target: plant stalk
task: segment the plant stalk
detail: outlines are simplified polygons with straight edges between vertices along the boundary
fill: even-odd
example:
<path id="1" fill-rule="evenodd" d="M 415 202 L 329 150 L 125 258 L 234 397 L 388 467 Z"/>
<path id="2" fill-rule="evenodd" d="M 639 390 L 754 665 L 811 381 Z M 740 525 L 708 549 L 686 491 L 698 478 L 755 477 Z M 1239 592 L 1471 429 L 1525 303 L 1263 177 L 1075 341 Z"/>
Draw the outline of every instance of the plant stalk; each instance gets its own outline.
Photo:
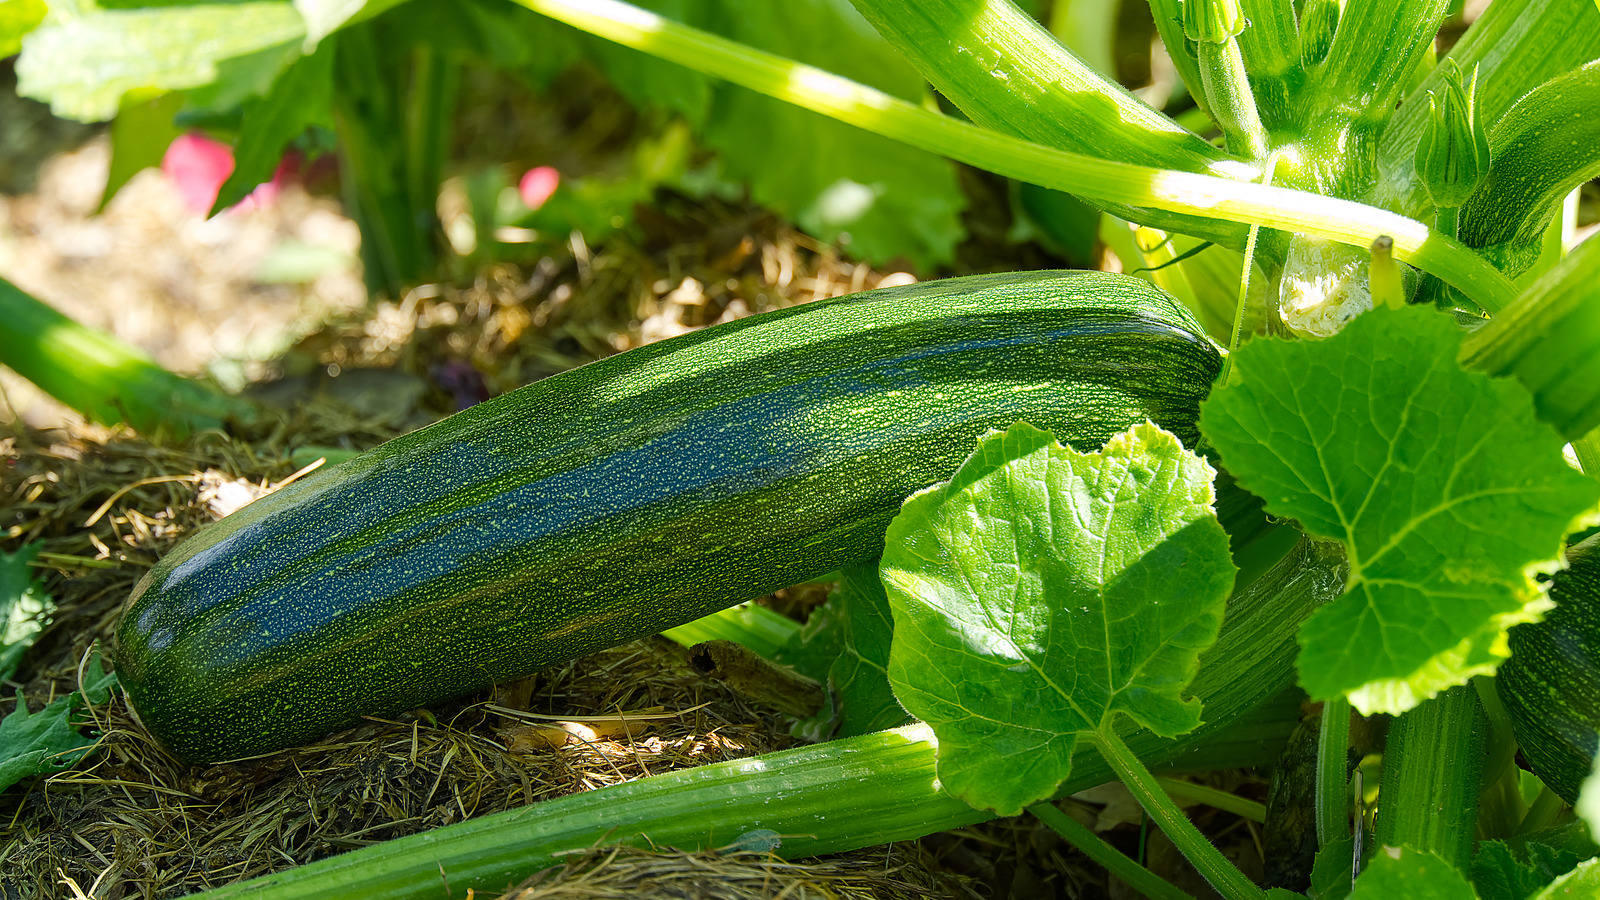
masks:
<path id="1" fill-rule="evenodd" d="M 1600 427 L 1581 437 L 1574 439 L 1571 443 L 1580 466 L 1584 472 L 1592 477 L 1600 479 Z"/>
<path id="2" fill-rule="evenodd" d="M 964 123 L 852 81 L 672 21 L 616 0 L 517 0 L 521 5 L 596 35 L 876 133 L 1005 176 L 1097 200 L 1304 233 L 1366 249 L 1380 233 L 1393 237 L 1396 256 L 1444 279 L 1492 313 L 1510 302 L 1516 289 L 1500 272 L 1465 247 L 1411 219 L 1350 201 L 1203 174 L 1157 169 L 1065 152 Z M 1212 170 L 1254 179 L 1259 173 L 1244 163 L 1213 164 Z"/>
<path id="3" fill-rule="evenodd" d="M 1196 44 L 1203 89 L 1207 98 L 1207 107 L 1218 124 L 1230 152 L 1251 159 L 1263 159 L 1267 154 L 1266 133 L 1261 121 L 1237 40 L 1231 37 L 1223 42 L 1200 41 Z"/>
<path id="4" fill-rule="evenodd" d="M 1318 845 L 1320 849 L 1334 841 L 1348 836 L 1351 825 L 1348 752 L 1349 746 L 1350 702 L 1341 695 L 1324 702 L 1319 729 L 1314 807 Z"/>
<path id="5" fill-rule="evenodd" d="M 750 603 L 723 610 L 665 631 L 663 635 L 686 647 L 710 641 L 725 640 L 736 642 L 759 655 L 770 659 L 801 629 L 798 623 L 766 607 Z"/>
<path id="6" fill-rule="evenodd" d="M 1097 834 L 1050 803 L 1038 803 L 1027 810 L 1055 831 L 1070 844 L 1144 896 L 1153 900 L 1195 900 L 1192 896 L 1169 883 L 1113 847 Z"/>
<path id="7" fill-rule="evenodd" d="M 1090 738 L 1122 781 L 1167 836 L 1214 888 L 1228 900 L 1255 900 L 1266 896 L 1197 829 L 1123 741 L 1109 727 L 1101 726 Z"/>
<path id="8" fill-rule="evenodd" d="M 150 437 L 160 433 L 180 437 L 198 430 L 221 427 L 229 418 L 248 419 L 256 412 L 250 403 L 224 394 L 198 382 L 167 371 L 149 357 L 104 332 L 86 327 L 0 278 L 0 364 L 4 364 L 65 405 L 92 420 L 106 424 L 125 423 Z"/>
<path id="9" fill-rule="evenodd" d="M 1169 795 L 1181 801 L 1205 805 L 1231 813 L 1259 824 L 1264 824 L 1267 816 L 1265 805 L 1206 785 L 1189 782 L 1174 778 L 1158 776 L 1156 780 Z"/>
<path id="10" fill-rule="evenodd" d="M 1377 821 L 1377 841 L 1383 847 L 1404 846 L 1434 854 L 1469 873 L 1486 750 L 1487 720 L 1472 685 L 1451 688 L 1397 718 L 1388 735 Z"/>

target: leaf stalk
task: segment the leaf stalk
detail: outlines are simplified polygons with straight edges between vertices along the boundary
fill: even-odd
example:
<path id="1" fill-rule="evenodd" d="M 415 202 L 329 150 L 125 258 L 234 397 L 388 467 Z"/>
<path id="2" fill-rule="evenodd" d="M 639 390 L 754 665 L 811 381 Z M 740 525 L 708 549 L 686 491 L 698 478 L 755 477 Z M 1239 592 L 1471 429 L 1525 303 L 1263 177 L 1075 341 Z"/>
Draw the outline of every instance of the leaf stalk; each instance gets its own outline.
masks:
<path id="1" fill-rule="evenodd" d="M 1229 900 L 1264 900 L 1265 894 L 1255 885 L 1198 830 L 1111 727 L 1103 725 L 1091 733 L 1091 739 L 1119 777 L 1167 836 L 1217 891 Z"/>
<path id="2" fill-rule="evenodd" d="M 1212 165 L 1213 175 L 1158 169 L 1057 150 L 965 123 L 833 74 L 694 29 L 617 0 L 517 0 L 523 6 L 593 34 L 919 148 L 1011 178 L 1099 200 L 1309 234 L 1365 249 L 1380 233 L 1394 237 L 1396 256 L 1448 281 L 1492 313 L 1515 297 L 1515 288 L 1497 269 L 1457 242 L 1407 217 L 1349 201 L 1217 176 L 1224 173 L 1248 180 L 1258 174 L 1250 164 L 1223 161 Z"/>

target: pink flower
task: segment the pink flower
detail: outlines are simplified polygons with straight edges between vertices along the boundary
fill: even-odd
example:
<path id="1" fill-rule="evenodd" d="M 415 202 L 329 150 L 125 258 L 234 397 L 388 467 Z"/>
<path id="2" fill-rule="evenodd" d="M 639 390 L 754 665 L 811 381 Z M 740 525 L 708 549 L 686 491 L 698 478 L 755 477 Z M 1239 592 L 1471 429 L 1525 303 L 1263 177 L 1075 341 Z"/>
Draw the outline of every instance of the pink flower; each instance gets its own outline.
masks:
<path id="1" fill-rule="evenodd" d="M 219 191 L 234 170 L 235 164 L 230 146 L 198 133 L 188 133 L 175 139 L 164 154 L 160 169 L 174 182 L 188 208 L 201 215 L 207 215 L 216 201 Z M 286 156 L 279 164 L 271 180 L 256 187 L 250 195 L 230 209 L 237 211 L 269 206 L 296 168 L 296 163 Z"/>
<path id="2" fill-rule="evenodd" d="M 519 182 L 519 194 L 525 205 L 531 210 L 537 210 L 546 202 L 559 186 L 560 176 L 558 170 L 548 166 L 539 166 L 527 171 Z"/>

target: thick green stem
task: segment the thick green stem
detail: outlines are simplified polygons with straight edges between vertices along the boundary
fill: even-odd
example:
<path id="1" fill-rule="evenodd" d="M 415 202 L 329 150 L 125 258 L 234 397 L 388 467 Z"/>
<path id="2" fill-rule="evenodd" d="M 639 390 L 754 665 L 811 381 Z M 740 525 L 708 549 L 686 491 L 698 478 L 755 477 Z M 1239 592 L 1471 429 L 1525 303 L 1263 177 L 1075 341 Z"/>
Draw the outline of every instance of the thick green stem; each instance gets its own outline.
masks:
<path id="1" fill-rule="evenodd" d="M 1238 155 L 1252 159 L 1262 159 L 1267 153 L 1266 134 L 1261 121 L 1237 40 L 1231 37 L 1220 44 L 1202 40 L 1196 43 L 1203 89 L 1206 95 L 1208 109 L 1221 130 L 1229 150 Z"/>
<path id="2" fill-rule="evenodd" d="M 1143 895 L 1154 900 L 1195 900 L 1192 896 L 1169 883 L 1113 847 L 1097 834 L 1050 803 L 1040 803 L 1028 808 L 1029 812 L 1054 830 L 1071 845 Z"/>
<path id="3" fill-rule="evenodd" d="M 1560 796 L 1545 786 L 1531 805 L 1523 820 L 1515 831 L 1518 836 L 1531 834 L 1552 826 L 1566 805 Z"/>
<path id="4" fill-rule="evenodd" d="M 1539 418 L 1555 426 L 1569 440 L 1580 438 L 1600 426 L 1600 303 L 1593 302 L 1596 282 L 1600 279 L 1600 237 L 1591 237 L 1539 278 L 1510 305 L 1485 326 L 1466 335 L 1459 358 L 1464 366 L 1495 376 L 1513 375 L 1532 393 Z"/>
<path id="5" fill-rule="evenodd" d="M 255 412 L 250 404 L 163 369 L 155 361 L 107 333 L 85 327 L 0 278 L 0 362 L 87 418 L 106 424 L 126 423 L 150 437 L 158 433 L 181 437 L 193 431 L 221 427 L 228 418 L 249 419 Z"/>
<path id="6" fill-rule="evenodd" d="M 1500 272 L 1465 247 L 1417 222 L 1373 207 L 1314 194 L 1200 174 L 1157 169 L 1061 151 L 961 122 L 838 76 L 697 30 L 615 0 L 519 0 L 520 4 L 585 31 L 899 141 L 1009 177 L 1093 199 L 1309 234 L 1365 249 L 1381 233 L 1393 237 L 1396 256 L 1445 279 L 1491 312 L 1511 301 L 1516 290 Z M 1252 178 L 1258 173 L 1246 164 L 1215 163 L 1210 170 Z"/>
<path id="7" fill-rule="evenodd" d="M 1348 753 L 1349 743 L 1350 705 L 1348 699 L 1341 695 L 1324 703 L 1319 730 L 1316 785 L 1314 804 L 1318 846 L 1323 847 L 1336 840 L 1349 836 L 1351 826 Z"/>
<path id="8" fill-rule="evenodd" d="M 1510 717 L 1496 690 L 1494 676 L 1473 677 L 1472 684 L 1487 719 L 1489 731 L 1488 754 L 1485 765 L 1478 820 L 1478 832 L 1483 839 L 1503 839 L 1511 835 L 1526 815 L 1527 808 L 1521 796 L 1519 770 L 1515 763 L 1516 743 Z"/>
<path id="9" fill-rule="evenodd" d="M 1229 900 L 1253 900 L 1266 896 L 1195 827 L 1161 787 L 1155 778 L 1111 728 L 1103 727 L 1092 734 L 1092 740 L 1123 783 L 1133 794 L 1166 835 L 1216 890 Z"/>
<path id="10" fill-rule="evenodd" d="M 1389 730 L 1377 820 L 1377 840 L 1381 846 L 1406 846 L 1440 856 L 1464 872 L 1469 871 L 1486 750 L 1487 719 L 1471 685 L 1453 688 L 1403 714 Z"/>
<path id="11" fill-rule="evenodd" d="M 1436 232 L 1447 235 L 1453 238 L 1458 235 L 1459 207 L 1450 207 L 1443 206 L 1435 208 L 1435 228 Z"/>

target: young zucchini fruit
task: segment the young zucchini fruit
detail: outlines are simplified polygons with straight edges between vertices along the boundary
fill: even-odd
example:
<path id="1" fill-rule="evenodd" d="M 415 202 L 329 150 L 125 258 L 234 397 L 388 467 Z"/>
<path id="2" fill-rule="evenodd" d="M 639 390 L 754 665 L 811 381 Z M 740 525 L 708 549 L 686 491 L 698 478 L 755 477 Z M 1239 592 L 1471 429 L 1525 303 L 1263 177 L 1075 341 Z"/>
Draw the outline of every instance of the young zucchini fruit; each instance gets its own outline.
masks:
<path id="1" fill-rule="evenodd" d="M 1512 722 L 1513 731 L 1529 765 L 1551 790 L 1569 803 L 1575 803 L 1583 780 L 1589 775 L 1600 739 L 1600 535 L 1594 535 L 1568 549 L 1568 567 L 1552 576 L 1548 595 L 1557 605 L 1540 622 L 1515 626 L 1509 633 L 1510 658 L 1500 666 L 1495 682 L 1498 694 Z"/>
<path id="2" fill-rule="evenodd" d="M 983 432 L 1024 418 L 1081 448 L 1094 448 L 1132 422 L 1149 417 L 1193 444 L 1199 403 L 1220 368 L 1219 354 L 1186 309 L 1140 279 L 1090 272 L 1038 272 L 961 278 L 864 293 L 757 316 L 647 346 L 540 381 L 398 439 L 246 507 L 181 544 L 137 584 L 118 630 L 117 669 L 132 706 L 147 730 L 180 759 L 204 763 L 294 746 L 371 716 L 423 706 L 671 627 L 880 552 L 885 528 L 906 495 L 951 475 Z"/>

